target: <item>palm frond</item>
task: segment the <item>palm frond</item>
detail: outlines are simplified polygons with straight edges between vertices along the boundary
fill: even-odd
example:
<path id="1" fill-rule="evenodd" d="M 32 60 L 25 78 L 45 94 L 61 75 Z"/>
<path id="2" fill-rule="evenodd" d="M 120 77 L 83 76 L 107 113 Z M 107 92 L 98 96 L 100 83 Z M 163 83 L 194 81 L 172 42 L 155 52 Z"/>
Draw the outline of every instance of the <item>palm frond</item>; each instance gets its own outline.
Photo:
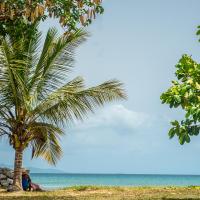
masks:
<path id="1" fill-rule="evenodd" d="M 4 39 L 3 38 L 0 48 L 0 99 L 5 105 L 10 106 L 15 106 L 17 112 L 19 107 L 24 107 L 28 108 L 30 103 L 30 98 L 28 93 L 28 89 L 27 85 L 30 79 L 31 74 L 34 63 L 37 59 L 37 50 L 40 38 L 40 34 L 39 33 L 34 37 L 34 41 L 28 41 L 28 45 L 26 40 L 21 39 L 16 41 L 13 41 L 8 37 Z"/>
<path id="2" fill-rule="evenodd" d="M 6 100 L 13 105 L 17 105 L 18 104 L 17 87 L 13 70 L 14 70 L 13 55 L 12 47 L 11 49 L 8 40 L 3 40 L 0 49 L 0 63 L 1 67 L 0 72 L 0 81 L 1 85 L 0 92 L 1 97 L 5 97 L 4 100 Z"/>
<path id="3" fill-rule="evenodd" d="M 31 140 L 32 152 L 32 158 L 41 156 L 42 157 L 48 162 L 51 164 L 55 165 L 57 161 L 58 160 L 59 160 L 62 154 L 62 151 L 59 143 L 59 139 L 62 134 L 63 136 L 63 133 L 61 129 L 50 124 L 46 123 L 33 123 L 31 127 L 32 138 L 34 138 Z"/>
<path id="4" fill-rule="evenodd" d="M 68 36 L 63 36 L 57 39 L 57 31 L 54 29 L 50 29 L 47 34 L 46 41 L 45 41 L 43 50 L 36 68 L 35 73 L 30 84 L 30 91 L 35 93 L 33 94 L 40 99 L 40 100 L 44 98 L 51 92 L 58 88 L 64 84 L 68 76 L 68 72 L 71 70 L 73 61 L 74 61 L 73 56 L 74 51 L 77 46 L 84 41 L 87 36 L 87 33 L 80 29 L 74 33 Z"/>
<path id="5" fill-rule="evenodd" d="M 57 123 L 62 121 L 65 122 L 74 121 L 74 119 L 78 119 L 82 120 L 86 115 L 87 117 L 88 112 L 93 112 L 95 107 L 98 106 L 103 105 L 108 102 L 115 100 L 125 99 L 126 97 L 125 92 L 122 87 L 122 83 L 116 80 L 108 81 L 98 86 L 87 89 L 84 89 L 83 79 L 78 77 L 53 93 L 47 98 L 39 105 L 37 106 L 33 112 L 33 115 L 39 117 L 43 117 L 47 118 L 57 124 Z"/>

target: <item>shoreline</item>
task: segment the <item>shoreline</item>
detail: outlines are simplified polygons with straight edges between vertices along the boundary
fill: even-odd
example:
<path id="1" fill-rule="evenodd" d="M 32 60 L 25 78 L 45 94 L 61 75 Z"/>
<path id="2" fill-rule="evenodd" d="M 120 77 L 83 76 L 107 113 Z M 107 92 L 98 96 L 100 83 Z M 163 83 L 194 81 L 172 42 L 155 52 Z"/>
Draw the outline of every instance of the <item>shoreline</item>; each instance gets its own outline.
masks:
<path id="1" fill-rule="evenodd" d="M 115 175 L 125 175 L 129 176 L 127 175 L 140 176 L 200 176 L 200 174 L 158 174 L 150 173 L 152 174 L 144 173 L 134 173 L 136 174 L 132 173 L 79 173 L 63 172 L 59 173 L 49 172 L 50 173 L 42 172 L 30 172 L 30 174 L 44 174 L 55 175 L 53 174 L 57 175 L 60 174 L 60 175 L 64 174 L 69 175 L 101 175 L 99 176 L 104 175 L 109 175 L 107 176 L 112 175 L 110 176 Z"/>

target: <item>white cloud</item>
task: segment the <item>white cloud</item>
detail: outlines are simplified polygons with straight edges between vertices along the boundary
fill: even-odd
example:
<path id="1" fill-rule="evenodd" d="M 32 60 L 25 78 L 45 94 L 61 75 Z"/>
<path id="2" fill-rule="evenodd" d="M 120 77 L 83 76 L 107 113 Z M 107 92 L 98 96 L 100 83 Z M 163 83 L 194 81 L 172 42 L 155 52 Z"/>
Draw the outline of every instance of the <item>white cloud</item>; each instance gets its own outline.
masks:
<path id="1" fill-rule="evenodd" d="M 77 122 L 74 127 L 73 130 L 77 131 L 96 128 L 110 128 L 116 130 L 133 130 L 137 129 L 142 126 L 144 127 L 148 127 L 151 123 L 150 121 L 151 117 L 147 114 L 133 111 L 126 108 L 122 105 L 118 104 L 119 105 L 113 105 L 102 109 L 94 115 L 91 116 L 83 122 Z"/>

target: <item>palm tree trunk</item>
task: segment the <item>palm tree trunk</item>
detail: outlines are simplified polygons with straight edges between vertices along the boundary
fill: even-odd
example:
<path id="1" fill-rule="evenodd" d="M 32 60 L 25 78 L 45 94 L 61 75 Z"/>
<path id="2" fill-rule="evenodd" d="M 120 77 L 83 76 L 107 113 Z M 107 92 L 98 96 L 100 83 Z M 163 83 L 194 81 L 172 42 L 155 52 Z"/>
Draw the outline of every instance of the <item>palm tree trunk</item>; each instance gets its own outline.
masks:
<path id="1" fill-rule="evenodd" d="M 23 150 L 22 148 L 18 148 L 16 149 L 15 150 L 15 157 L 14 170 L 13 185 L 13 190 L 22 190 L 22 164 L 23 154 Z"/>

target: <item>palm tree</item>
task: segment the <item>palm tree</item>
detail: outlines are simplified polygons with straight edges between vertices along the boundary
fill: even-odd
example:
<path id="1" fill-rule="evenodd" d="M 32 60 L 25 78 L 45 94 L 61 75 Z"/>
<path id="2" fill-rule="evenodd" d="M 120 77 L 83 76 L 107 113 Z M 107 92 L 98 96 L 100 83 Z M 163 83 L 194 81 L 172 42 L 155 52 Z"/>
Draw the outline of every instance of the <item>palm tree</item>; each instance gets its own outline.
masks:
<path id="1" fill-rule="evenodd" d="M 116 80 L 111 80 L 94 87 L 89 88 L 85 88 L 84 81 L 82 77 L 77 77 L 70 81 L 68 75 L 73 66 L 73 58 L 74 50 L 87 38 L 87 33 L 80 29 L 72 34 L 64 35 L 59 37 L 56 29 L 52 28 L 48 32 L 42 48 L 40 48 L 41 38 L 41 33 L 36 32 L 33 38 L 28 42 L 24 37 L 16 41 L 12 38 L 7 37 L 1 39 L 0 54 L 0 136 L 7 136 L 15 152 L 13 188 L 21 191 L 21 172 L 23 156 L 23 151 L 28 147 L 32 148 L 32 157 L 36 157 L 41 156 L 51 164 L 55 165 L 57 160 L 61 157 L 62 151 L 59 142 L 60 137 L 64 134 L 63 131 L 64 124 L 78 120 L 82 120 L 89 112 L 93 112 L 95 107 L 104 105 L 104 103 L 126 98 L 126 96 L 121 83 Z"/>

